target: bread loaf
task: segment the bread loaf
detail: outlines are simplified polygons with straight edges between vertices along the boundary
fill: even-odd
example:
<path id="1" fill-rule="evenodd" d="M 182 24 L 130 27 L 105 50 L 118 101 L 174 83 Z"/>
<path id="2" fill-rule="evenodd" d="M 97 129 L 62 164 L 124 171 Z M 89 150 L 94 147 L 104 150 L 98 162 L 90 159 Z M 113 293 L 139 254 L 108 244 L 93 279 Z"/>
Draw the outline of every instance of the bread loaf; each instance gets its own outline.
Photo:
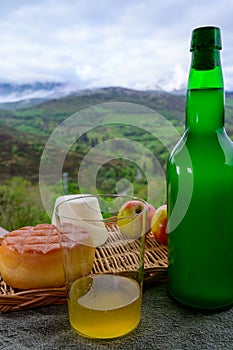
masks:
<path id="1" fill-rule="evenodd" d="M 30 226 L 24 227 L 20 229 L 12 231 L 5 236 L 0 247 L 0 272 L 5 282 L 14 288 L 21 289 L 34 289 L 52 287 L 60 287 L 65 285 L 63 262 L 63 253 L 60 238 L 60 234 L 56 226 L 49 224 L 39 224 L 34 227 Z M 69 267 L 73 270 L 74 279 L 86 274 L 91 271 L 94 259 L 94 248 L 79 244 L 72 247 L 73 262 L 77 265 Z M 88 264 L 86 262 L 86 255 L 89 254 Z"/>

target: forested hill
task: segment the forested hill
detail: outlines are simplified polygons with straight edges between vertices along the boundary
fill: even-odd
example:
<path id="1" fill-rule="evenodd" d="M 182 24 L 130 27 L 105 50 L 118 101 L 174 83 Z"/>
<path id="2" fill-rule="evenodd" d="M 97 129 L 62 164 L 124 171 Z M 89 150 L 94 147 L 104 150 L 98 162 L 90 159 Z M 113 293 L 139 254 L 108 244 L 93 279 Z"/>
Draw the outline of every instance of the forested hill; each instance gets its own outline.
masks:
<path id="1" fill-rule="evenodd" d="M 29 101 L 22 101 L 10 104 L 0 104 L 0 135 L 1 139 L 0 166 L 1 180 L 14 176 L 22 176 L 34 181 L 38 181 L 38 173 L 40 158 L 46 142 L 48 138 L 58 125 L 69 116 L 76 112 L 91 106 L 111 102 L 126 102 L 135 104 L 145 106 L 160 113 L 182 132 L 185 116 L 185 96 L 181 94 L 169 93 L 158 91 L 139 91 L 117 87 L 110 87 L 98 89 L 79 91 L 68 96 L 56 99 L 52 99 L 39 103 L 35 100 Z M 87 152 L 90 147 L 102 141 L 105 135 L 101 134 L 101 139 L 98 139 L 98 135 L 91 134 L 82 140 L 86 144 L 71 155 L 71 164 L 74 160 L 80 162 L 81 157 Z M 226 96 L 226 114 L 227 130 L 231 137 L 233 134 L 233 94 L 229 92 Z M 123 129 L 117 131 L 117 137 L 126 137 Z M 166 158 L 166 154 L 164 154 L 160 151 L 161 159 Z M 153 143 L 152 148 L 153 153 L 157 146 Z M 138 139 L 142 139 L 143 135 L 137 135 Z M 69 170 L 70 165 L 68 161 L 66 165 Z M 28 108 L 21 108 L 27 104 Z M 116 135 L 108 135 L 108 137 L 113 137 Z M 154 123 L 151 119 L 150 123 Z"/>
<path id="2" fill-rule="evenodd" d="M 52 112 L 59 110 L 61 112 L 70 114 L 78 110 L 90 106 L 110 102 L 127 102 L 142 105 L 157 111 L 169 118 L 181 121 L 183 118 L 185 99 L 184 95 L 168 93 L 160 91 L 141 91 L 117 87 L 110 87 L 106 88 L 103 88 L 91 90 L 85 90 L 67 97 L 56 100 L 50 100 L 41 104 L 40 107 Z"/>

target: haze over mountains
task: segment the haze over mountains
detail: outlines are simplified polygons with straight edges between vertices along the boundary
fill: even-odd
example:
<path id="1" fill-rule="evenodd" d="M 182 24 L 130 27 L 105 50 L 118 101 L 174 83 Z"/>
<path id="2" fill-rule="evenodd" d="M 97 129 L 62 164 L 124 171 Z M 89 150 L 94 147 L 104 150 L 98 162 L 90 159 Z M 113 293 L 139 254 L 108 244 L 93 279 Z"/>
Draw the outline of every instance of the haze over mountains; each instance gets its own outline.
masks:
<path id="1" fill-rule="evenodd" d="M 8 103 L 21 102 L 22 107 L 30 105 L 36 104 L 45 100 L 64 97 L 70 95 L 76 95 L 95 91 L 102 88 L 83 89 L 70 83 L 54 82 L 39 82 L 23 84 L 3 82 L 0 85 L 0 106 L 6 107 Z M 179 91 L 174 91 L 174 93 L 184 94 L 185 93 L 184 89 Z M 163 91 L 159 87 L 152 90 L 156 91 Z M 131 90 L 130 88 L 126 90 Z"/>
<path id="2" fill-rule="evenodd" d="M 154 89 L 142 90 L 136 90 L 129 88 L 119 87 L 115 86 L 109 87 L 99 87 L 87 89 L 84 89 L 71 83 L 57 82 L 49 81 L 51 82 L 36 82 L 20 84 L 18 83 L 0 82 L 0 109 L 6 109 L 6 110 L 26 108 L 40 104 L 45 101 L 49 100 L 58 99 L 71 96 L 89 96 L 101 93 L 105 94 L 108 90 L 111 94 L 121 95 L 121 93 L 128 95 L 139 95 L 145 97 L 145 98 L 150 95 L 163 94 L 167 96 L 178 95 L 184 97 L 186 92 L 186 88 L 169 92 L 165 91 L 159 87 L 155 87 Z M 233 92 L 227 90 L 226 95 L 227 97 L 232 96 Z"/>
<path id="3" fill-rule="evenodd" d="M 58 98 L 66 95 L 73 91 L 75 88 L 70 84 L 55 82 L 37 82 L 33 83 L 22 84 L 14 83 L 0 83 L 0 103 L 7 103 L 25 100 L 35 99 L 43 101 L 44 99 Z"/>

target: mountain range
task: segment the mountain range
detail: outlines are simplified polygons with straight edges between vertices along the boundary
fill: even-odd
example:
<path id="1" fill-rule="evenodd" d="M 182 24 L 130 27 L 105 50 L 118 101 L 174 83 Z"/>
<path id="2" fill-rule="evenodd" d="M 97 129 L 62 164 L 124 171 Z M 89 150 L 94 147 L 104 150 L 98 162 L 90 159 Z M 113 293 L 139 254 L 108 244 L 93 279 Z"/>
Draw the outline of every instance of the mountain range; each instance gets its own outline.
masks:
<path id="1" fill-rule="evenodd" d="M 136 94 L 136 90 L 119 87 L 105 88 L 101 88 L 81 89 L 73 84 L 72 83 L 50 82 L 37 82 L 33 83 L 22 84 L 10 83 L 0 83 L 0 109 L 12 109 L 27 108 L 41 103 L 46 100 L 57 99 L 64 97 L 70 96 L 87 95 L 92 95 L 96 93 L 106 93 L 106 88 L 110 92 L 111 90 L 116 93 L 122 92 L 123 91 L 131 95 Z M 171 92 L 174 94 L 184 95 L 185 92 L 182 90 Z M 143 91 L 138 91 L 138 94 L 143 94 Z M 147 89 L 146 93 L 150 91 Z"/>

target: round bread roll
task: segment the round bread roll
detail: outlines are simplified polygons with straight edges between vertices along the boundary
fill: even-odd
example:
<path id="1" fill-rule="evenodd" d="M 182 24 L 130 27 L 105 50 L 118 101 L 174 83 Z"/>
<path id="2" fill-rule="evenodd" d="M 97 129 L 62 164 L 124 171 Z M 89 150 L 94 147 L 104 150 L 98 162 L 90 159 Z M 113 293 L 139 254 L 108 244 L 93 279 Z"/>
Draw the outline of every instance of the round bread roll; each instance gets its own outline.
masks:
<path id="1" fill-rule="evenodd" d="M 34 227 L 28 226 L 8 233 L 4 238 L 0 247 L 0 272 L 3 279 L 6 283 L 14 288 L 21 289 L 32 289 L 56 287 L 60 287 L 65 285 L 64 271 L 63 266 L 63 253 L 60 238 L 60 234 L 56 226 L 49 224 L 40 224 Z M 75 265 L 70 266 L 72 273 L 72 277 L 75 279 L 90 273 L 94 262 L 95 248 L 79 244 L 72 244 L 71 251 L 72 260 Z M 89 239 L 88 233 L 82 231 L 83 238 Z"/>

